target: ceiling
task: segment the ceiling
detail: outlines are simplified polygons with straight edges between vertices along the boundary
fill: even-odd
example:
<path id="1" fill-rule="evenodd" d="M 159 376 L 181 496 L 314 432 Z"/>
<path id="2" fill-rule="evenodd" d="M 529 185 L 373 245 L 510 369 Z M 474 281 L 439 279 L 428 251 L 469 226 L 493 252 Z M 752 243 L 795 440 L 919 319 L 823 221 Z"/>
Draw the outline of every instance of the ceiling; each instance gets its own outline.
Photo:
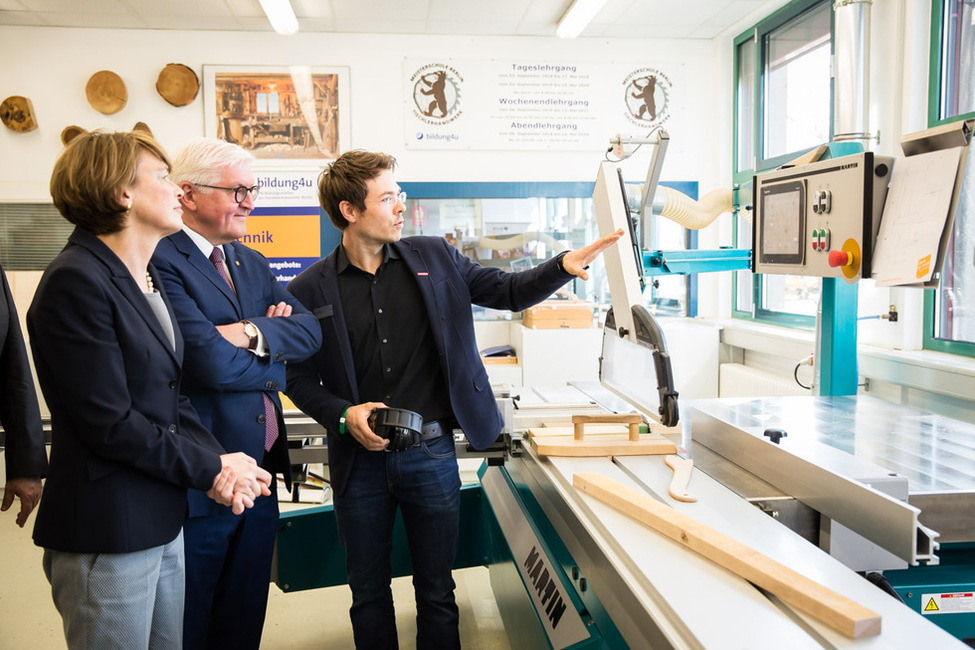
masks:
<path id="1" fill-rule="evenodd" d="M 559 19 L 572 2 L 565 0 L 291 0 L 302 32 L 382 33 L 401 34 L 553 36 Z M 0 0 L 0 25 L 46 26 L 100 28 L 242 31 L 272 31 L 257 0 Z M 770 4 L 770 0 L 609 0 L 583 33 L 582 37 L 651 38 L 691 38 L 710 39 L 764 5 Z"/>

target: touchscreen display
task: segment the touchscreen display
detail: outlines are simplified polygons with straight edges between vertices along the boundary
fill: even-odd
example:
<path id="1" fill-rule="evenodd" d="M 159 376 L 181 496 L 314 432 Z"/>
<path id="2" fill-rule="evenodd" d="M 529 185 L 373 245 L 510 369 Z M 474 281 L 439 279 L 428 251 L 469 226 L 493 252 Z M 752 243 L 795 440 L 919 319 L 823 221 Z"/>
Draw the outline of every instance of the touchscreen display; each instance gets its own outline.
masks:
<path id="1" fill-rule="evenodd" d="M 763 263 L 797 264 L 802 262 L 804 249 L 805 215 L 805 193 L 801 180 L 762 187 L 760 249 L 760 258 Z"/>

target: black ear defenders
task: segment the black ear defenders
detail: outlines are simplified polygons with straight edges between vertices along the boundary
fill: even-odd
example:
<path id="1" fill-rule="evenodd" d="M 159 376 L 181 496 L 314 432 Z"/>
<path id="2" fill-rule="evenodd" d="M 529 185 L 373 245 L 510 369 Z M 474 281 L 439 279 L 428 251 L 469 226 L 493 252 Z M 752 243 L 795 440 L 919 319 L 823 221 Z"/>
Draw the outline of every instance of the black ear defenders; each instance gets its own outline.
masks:
<path id="1" fill-rule="evenodd" d="M 370 415 L 369 424 L 377 435 L 390 441 L 385 451 L 400 451 L 413 446 L 419 442 L 423 424 L 422 416 L 412 411 L 395 408 L 379 408 Z"/>

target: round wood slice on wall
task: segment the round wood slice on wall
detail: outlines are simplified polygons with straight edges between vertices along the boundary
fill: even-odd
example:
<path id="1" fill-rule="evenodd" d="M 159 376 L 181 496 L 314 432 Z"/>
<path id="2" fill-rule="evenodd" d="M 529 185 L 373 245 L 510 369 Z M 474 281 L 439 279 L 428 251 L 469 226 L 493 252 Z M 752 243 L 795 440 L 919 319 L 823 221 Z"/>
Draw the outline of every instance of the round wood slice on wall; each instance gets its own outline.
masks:
<path id="1" fill-rule="evenodd" d="M 73 125 L 69 125 L 62 130 L 60 137 L 63 145 L 66 146 L 75 138 L 82 134 L 86 133 L 86 130 L 79 126 Z"/>
<path id="2" fill-rule="evenodd" d="M 112 114 L 117 112 L 125 106 L 127 101 L 127 92 L 124 82 L 116 73 L 105 70 L 94 73 L 86 85 L 86 94 L 89 104 L 96 110 L 104 114 Z"/>
<path id="3" fill-rule="evenodd" d="M 28 98 L 20 96 L 11 96 L 0 102 L 0 120 L 7 127 L 16 132 L 28 132 L 37 128 L 37 123 L 33 115 L 32 104 Z"/>
<path id="4" fill-rule="evenodd" d="M 178 107 L 190 104 L 196 98 L 199 88 L 199 81 L 195 71 L 183 64 L 172 63 L 165 66 L 159 75 L 156 84 L 157 92 L 169 103 Z"/>

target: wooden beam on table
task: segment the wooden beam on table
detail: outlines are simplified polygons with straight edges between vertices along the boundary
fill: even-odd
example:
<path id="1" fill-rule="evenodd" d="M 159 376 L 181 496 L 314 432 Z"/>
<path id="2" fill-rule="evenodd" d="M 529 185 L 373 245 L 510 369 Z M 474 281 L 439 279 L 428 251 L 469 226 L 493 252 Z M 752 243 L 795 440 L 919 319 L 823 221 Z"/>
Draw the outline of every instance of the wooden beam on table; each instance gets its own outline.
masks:
<path id="1" fill-rule="evenodd" d="M 578 457 L 651 455 L 677 454 L 677 445 L 657 434 L 643 434 L 634 442 L 628 434 L 616 435 L 604 434 L 578 441 L 574 436 L 536 436 L 531 438 L 531 444 L 536 453 L 543 456 Z"/>
<path id="2" fill-rule="evenodd" d="M 692 517 L 660 503 L 652 497 L 599 473 L 580 473 L 573 476 L 573 484 L 579 490 L 618 510 L 674 540 L 780 598 L 785 603 L 809 615 L 850 638 L 859 638 L 878 635 L 881 631 L 881 618 L 879 614 L 779 563 L 758 551 L 700 522 Z"/>

